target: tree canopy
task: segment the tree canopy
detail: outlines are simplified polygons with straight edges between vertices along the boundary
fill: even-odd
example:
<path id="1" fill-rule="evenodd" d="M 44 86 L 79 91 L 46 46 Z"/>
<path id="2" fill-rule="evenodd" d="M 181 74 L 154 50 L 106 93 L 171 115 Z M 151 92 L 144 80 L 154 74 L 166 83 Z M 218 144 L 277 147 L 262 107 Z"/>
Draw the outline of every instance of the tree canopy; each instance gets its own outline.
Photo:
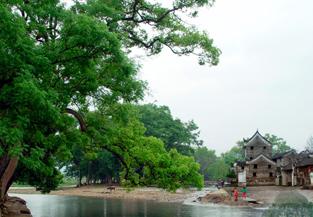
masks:
<path id="1" fill-rule="evenodd" d="M 97 0 L 90 0 L 83 3 L 76 2 L 71 8 L 65 8 L 60 0 L 41 1 L 20 0 L 12 1 L 3 0 L 0 4 L 0 139 L 0 155 L 1 159 L 0 172 L 1 177 L 10 157 L 18 157 L 19 163 L 15 178 L 28 182 L 45 192 L 55 188 L 60 181 L 61 175 L 57 168 L 61 162 L 69 161 L 73 157 L 72 148 L 81 146 L 91 153 L 96 149 L 106 150 L 118 158 L 126 172 L 124 178 L 133 184 L 153 182 L 141 178 L 147 173 L 154 173 L 160 186 L 171 188 L 179 186 L 176 181 L 185 179 L 184 184 L 193 182 L 199 186 L 198 176 L 189 169 L 197 167 L 192 160 L 173 151 L 168 154 L 162 146 L 162 142 L 153 137 L 143 137 L 144 127 L 136 120 L 124 122 L 117 120 L 106 130 L 106 123 L 111 123 L 112 119 L 108 114 L 115 110 L 113 104 L 135 102 L 143 98 L 146 84 L 137 78 L 138 65 L 127 56 L 132 47 L 142 47 L 150 54 L 158 54 L 165 46 L 178 55 L 196 54 L 200 64 L 208 63 L 212 65 L 217 64 L 220 51 L 213 45 L 213 41 L 207 34 L 187 25 L 179 14 L 183 13 L 194 18 L 197 8 L 214 3 L 208 0 L 173 1 L 171 7 L 166 7 L 161 4 L 142 0 L 105 1 Z M 165 177 L 163 168 L 172 164 L 177 166 L 169 171 L 172 176 Z M 147 146 L 147 151 L 153 161 L 145 159 L 136 152 L 144 151 Z M 145 174 L 135 169 L 144 165 Z M 156 154 L 156 149 L 163 153 L 160 159 Z M 76 118 L 81 125 L 78 130 Z M 182 161 L 186 163 L 179 166 Z"/>
<path id="2" fill-rule="evenodd" d="M 170 49 L 174 54 L 181 55 L 187 55 L 192 54 L 197 56 L 200 64 L 208 63 L 212 65 L 218 64 L 220 52 L 213 44 L 213 41 L 206 32 L 197 30 L 195 26 L 189 25 L 184 21 L 183 16 L 193 18 L 197 16 L 199 7 L 212 6 L 215 0 L 172 0 L 162 3 L 158 1 L 138 0 L 104 1 L 100 0 L 88 0 L 86 3 L 77 4 L 71 9 L 78 13 L 86 14 L 106 23 L 110 30 L 116 33 L 126 49 L 137 47 L 145 49 L 149 55 L 158 54 L 165 47 Z"/>
<path id="3" fill-rule="evenodd" d="M 269 141 L 270 141 L 273 146 L 273 154 L 282 153 L 292 150 L 292 149 L 287 143 L 284 139 L 272 134 L 268 134 L 268 133 L 263 136 Z"/>
<path id="4" fill-rule="evenodd" d="M 139 113 L 139 118 L 144 125 L 146 129 L 145 135 L 157 137 L 163 141 L 167 150 L 174 148 L 179 152 L 186 155 L 191 155 L 193 151 L 192 146 L 198 146 L 202 145 L 203 141 L 199 139 L 199 133 L 198 126 L 192 121 L 186 122 L 186 123 L 177 118 L 173 117 L 170 110 L 167 106 L 158 106 L 154 104 L 146 104 L 137 106 Z"/>

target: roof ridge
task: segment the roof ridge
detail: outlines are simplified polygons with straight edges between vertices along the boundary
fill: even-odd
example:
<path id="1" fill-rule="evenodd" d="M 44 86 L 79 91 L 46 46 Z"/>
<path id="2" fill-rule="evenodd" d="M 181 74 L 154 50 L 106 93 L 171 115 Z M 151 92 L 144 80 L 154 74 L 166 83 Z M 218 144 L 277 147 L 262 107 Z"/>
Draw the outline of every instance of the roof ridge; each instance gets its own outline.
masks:
<path id="1" fill-rule="evenodd" d="M 271 142 L 267 139 L 257 130 L 253 135 L 252 137 L 247 140 L 244 139 L 244 142 L 247 143 L 243 146 L 246 146 L 254 137 L 258 135 L 268 143 L 269 143 L 269 145 L 273 146 Z"/>

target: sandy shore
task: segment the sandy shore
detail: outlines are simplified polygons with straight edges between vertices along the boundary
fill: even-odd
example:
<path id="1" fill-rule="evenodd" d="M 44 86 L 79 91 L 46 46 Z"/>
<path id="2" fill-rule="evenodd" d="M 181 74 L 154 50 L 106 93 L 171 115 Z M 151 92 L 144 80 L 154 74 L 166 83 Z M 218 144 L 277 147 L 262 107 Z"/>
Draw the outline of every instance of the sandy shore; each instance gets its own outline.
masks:
<path id="1" fill-rule="evenodd" d="M 79 188 L 73 187 L 65 187 L 49 193 L 51 195 L 56 195 L 79 196 L 89 197 L 104 198 L 132 199 L 153 200 L 163 202 L 182 202 L 188 198 L 193 196 L 194 191 L 186 190 L 179 190 L 178 189 L 176 193 L 172 193 L 162 189 L 151 187 L 146 187 L 134 188 L 130 191 L 124 188 L 120 187 L 115 187 L 115 190 L 108 190 L 107 186 L 101 185 L 94 185 L 90 186 L 83 186 Z M 10 188 L 9 193 L 30 194 L 41 194 L 33 188 L 21 188 L 15 187 L 17 188 Z"/>
<path id="2" fill-rule="evenodd" d="M 147 187 L 135 188 L 128 192 L 126 188 L 118 187 L 111 191 L 107 189 L 107 186 L 101 185 L 94 185 L 92 186 L 84 186 L 79 188 L 73 187 L 68 187 L 60 188 L 59 190 L 50 192 L 50 195 L 84 196 L 85 197 L 107 198 L 130 199 L 151 200 L 163 202 L 183 202 L 190 199 L 194 200 L 200 192 L 188 190 L 178 190 L 175 194 L 162 189 L 151 187 Z M 279 193 L 284 192 L 297 192 L 303 195 L 311 202 L 313 202 L 313 190 L 303 190 L 299 187 L 266 186 L 259 186 L 257 187 L 248 187 L 248 197 L 256 200 L 261 203 L 260 206 L 268 206 L 274 203 L 275 199 Z M 11 188 L 8 193 L 33 194 L 41 194 L 33 188 Z M 243 203 L 242 199 L 239 197 L 239 202 L 235 202 L 232 200 L 224 204 L 230 206 L 247 206 L 247 203 Z M 225 190 L 230 193 L 232 188 L 226 186 Z M 202 194 L 206 192 L 207 191 L 203 191 Z M 223 205 L 221 202 L 220 205 Z"/>

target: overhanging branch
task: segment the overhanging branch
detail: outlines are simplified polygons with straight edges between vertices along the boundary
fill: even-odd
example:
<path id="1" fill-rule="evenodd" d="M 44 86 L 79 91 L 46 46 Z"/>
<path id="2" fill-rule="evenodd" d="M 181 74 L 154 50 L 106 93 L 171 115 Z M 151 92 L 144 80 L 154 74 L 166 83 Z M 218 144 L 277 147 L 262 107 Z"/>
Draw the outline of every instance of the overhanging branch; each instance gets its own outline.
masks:
<path id="1" fill-rule="evenodd" d="M 78 121 L 80 125 L 80 130 L 83 132 L 85 132 L 87 128 L 86 122 L 85 121 L 80 113 L 70 108 L 66 108 L 66 113 L 73 115 Z"/>

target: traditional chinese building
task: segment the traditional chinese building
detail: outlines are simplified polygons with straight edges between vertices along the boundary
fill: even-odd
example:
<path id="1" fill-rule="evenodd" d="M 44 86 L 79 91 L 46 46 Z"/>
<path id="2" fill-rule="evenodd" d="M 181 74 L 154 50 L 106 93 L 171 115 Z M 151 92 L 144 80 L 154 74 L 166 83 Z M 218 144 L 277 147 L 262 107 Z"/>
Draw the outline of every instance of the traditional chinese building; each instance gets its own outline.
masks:
<path id="1" fill-rule="evenodd" d="M 245 141 L 244 151 L 245 155 L 245 161 L 237 161 L 234 166 L 235 172 L 237 176 L 238 184 L 240 185 L 244 183 L 248 185 L 264 185 L 303 186 L 313 186 L 313 153 L 308 151 L 304 151 L 298 154 L 294 149 L 283 153 L 279 153 L 272 156 L 272 144 L 257 131 L 251 138 Z"/>
<path id="2" fill-rule="evenodd" d="M 276 176 L 276 185 L 291 186 L 293 186 L 297 184 L 295 169 L 295 166 L 298 159 L 298 155 L 295 150 L 291 150 L 286 152 L 282 153 L 275 154 L 272 158 L 273 161 L 275 161 L 277 167 Z"/>
<path id="3" fill-rule="evenodd" d="M 237 162 L 235 165 L 235 171 L 238 177 L 238 183 L 245 183 L 248 185 L 275 185 L 276 171 L 276 163 L 272 159 L 272 144 L 257 131 L 249 140 L 245 141 L 246 143 L 244 147 L 245 155 L 245 161 Z"/>
<path id="4" fill-rule="evenodd" d="M 295 185 L 299 185 L 301 186 L 306 185 L 304 186 L 313 185 L 312 181 L 313 177 L 313 154 L 307 151 L 302 151 L 304 152 L 299 153 L 297 157 L 297 161 L 296 161 L 294 169 L 295 177 Z"/>

